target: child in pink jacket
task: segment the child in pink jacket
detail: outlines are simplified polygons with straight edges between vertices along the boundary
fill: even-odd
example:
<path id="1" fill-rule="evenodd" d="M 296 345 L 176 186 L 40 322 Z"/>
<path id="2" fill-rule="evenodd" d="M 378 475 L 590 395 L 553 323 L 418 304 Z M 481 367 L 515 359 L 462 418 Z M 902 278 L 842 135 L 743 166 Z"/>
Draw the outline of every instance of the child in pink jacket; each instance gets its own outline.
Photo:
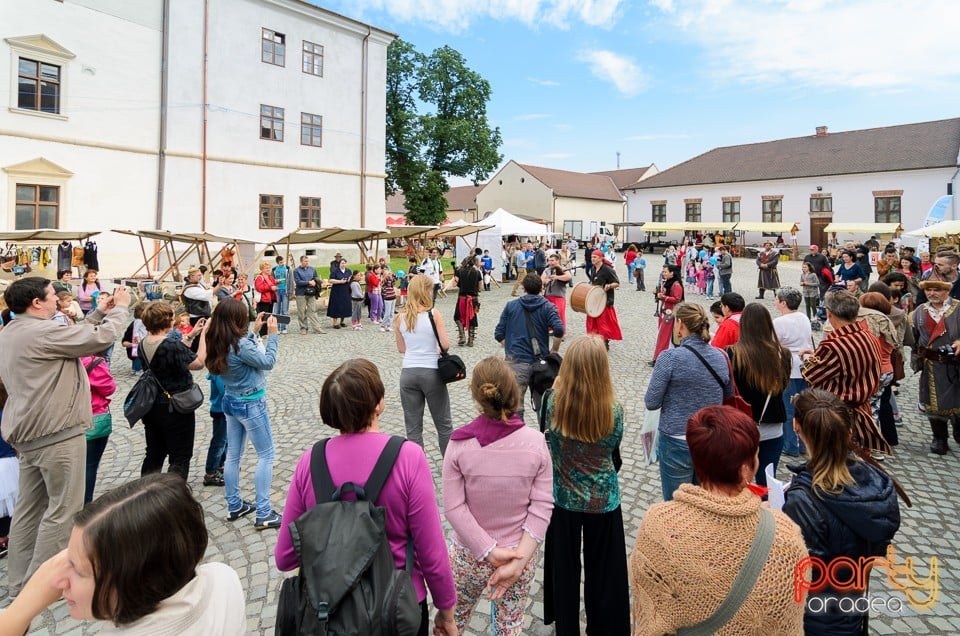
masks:
<path id="1" fill-rule="evenodd" d="M 97 356 L 88 356 L 80 359 L 80 363 L 84 365 L 89 379 L 93 420 L 93 427 L 86 432 L 86 479 L 84 499 L 85 504 L 92 501 L 99 465 L 112 429 L 112 419 L 110 411 L 110 398 L 116 390 L 116 383 L 104 358 Z"/>

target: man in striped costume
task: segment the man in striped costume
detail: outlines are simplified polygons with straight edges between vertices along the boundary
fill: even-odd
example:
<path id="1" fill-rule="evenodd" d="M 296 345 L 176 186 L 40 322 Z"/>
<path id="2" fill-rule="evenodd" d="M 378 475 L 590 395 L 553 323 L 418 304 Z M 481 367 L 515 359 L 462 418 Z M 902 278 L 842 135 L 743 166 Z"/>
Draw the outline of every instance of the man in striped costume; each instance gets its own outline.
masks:
<path id="1" fill-rule="evenodd" d="M 802 374 L 812 388 L 819 388 L 835 394 L 854 411 L 854 419 L 851 425 L 855 441 L 863 448 L 890 454 L 890 446 L 883 437 L 872 415 L 869 399 L 878 389 L 880 382 L 880 358 L 878 341 L 857 318 L 860 304 L 854 295 L 846 291 L 828 292 L 824 298 L 824 306 L 832 330 L 820 343 L 816 351 L 806 350 L 800 353 L 804 360 Z"/>

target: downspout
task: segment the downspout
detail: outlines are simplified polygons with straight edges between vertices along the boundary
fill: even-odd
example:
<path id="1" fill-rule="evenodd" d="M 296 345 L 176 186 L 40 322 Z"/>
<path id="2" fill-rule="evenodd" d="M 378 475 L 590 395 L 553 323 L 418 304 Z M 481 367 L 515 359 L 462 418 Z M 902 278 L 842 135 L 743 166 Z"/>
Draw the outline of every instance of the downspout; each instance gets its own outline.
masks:
<path id="1" fill-rule="evenodd" d="M 950 180 L 951 188 L 951 220 L 958 220 L 957 201 L 958 194 L 957 187 L 957 178 L 960 173 L 960 165 L 956 170 Z M 958 163 L 960 163 L 960 159 L 958 159 Z"/>
<path id="2" fill-rule="evenodd" d="M 202 124 L 201 157 L 202 184 L 201 191 L 201 232 L 206 232 L 207 192 L 207 124 L 208 102 L 208 33 L 209 11 L 209 0 L 204 0 L 203 38 L 202 86 Z"/>
<path id="3" fill-rule="evenodd" d="M 165 181 L 165 157 L 167 133 L 168 80 L 169 76 L 168 66 L 169 48 L 169 24 L 170 0 L 164 0 L 162 8 L 162 40 L 161 63 L 160 108 L 158 151 L 158 176 L 155 217 L 155 229 L 163 229 L 163 216 Z"/>
<path id="4" fill-rule="evenodd" d="M 368 41 L 372 33 L 372 28 L 368 25 L 368 32 L 362 42 L 361 96 L 361 132 L 360 137 L 361 141 L 360 154 L 360 228 L 366 228 L 366 214 L 365 205 L 366 201 L 365 190 L 367 173 L 366 166 L 367 122 L 367 94 L 368 60 Z"/>

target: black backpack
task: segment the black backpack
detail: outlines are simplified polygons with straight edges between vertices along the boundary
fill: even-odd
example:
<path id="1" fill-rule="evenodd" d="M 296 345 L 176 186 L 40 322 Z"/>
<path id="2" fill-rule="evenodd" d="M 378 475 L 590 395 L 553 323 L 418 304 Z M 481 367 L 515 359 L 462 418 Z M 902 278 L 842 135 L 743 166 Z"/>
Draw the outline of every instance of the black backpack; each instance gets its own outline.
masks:
<path id="1" fill-rule="evenodd" d="M 300 564 L 298 575 L 284 580 L 279 595 L 275 631 L 276 636 L 324 635 L 406 636 L 418 634 L 421 620 L 421 609 L 411 578 L 414 557 L 412 539 L 408 538 L 405 570 L 396 569 L 385 527 L 385 509 L 374 504 L 395 463 L 404 439 L 394 435 L 385 446 L 364 487 L 348 482 L 335 489 L 325 458 L 326 439 L 314 444 L 311 459 L 311 475 L 317 502 L 289 526 L 293 545 Z M 345 501 L 340 498 L 347 492 L 355 493 L 357 501 Z"/>

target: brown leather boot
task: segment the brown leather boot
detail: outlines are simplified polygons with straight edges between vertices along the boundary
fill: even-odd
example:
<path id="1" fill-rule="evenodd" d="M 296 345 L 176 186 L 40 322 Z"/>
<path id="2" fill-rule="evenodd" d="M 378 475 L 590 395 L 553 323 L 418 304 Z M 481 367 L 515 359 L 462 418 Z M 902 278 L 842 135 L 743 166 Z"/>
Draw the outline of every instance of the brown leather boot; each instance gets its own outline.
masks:
<path id="1" fill-rule="evenodd" d="M 457 326 L 458 335 L 458 339 L 457 346 L 463 346 L 466 344 L 465 335 L 465 331 L 463 325 L 458 322 L 456 326 Z"/>
<path id="2" fill-rule="evenodd" d="M 468 347 L 473 347 L 475 342 L 476 331 L 476 327 L 470 327 L 467 344 Z"/>

